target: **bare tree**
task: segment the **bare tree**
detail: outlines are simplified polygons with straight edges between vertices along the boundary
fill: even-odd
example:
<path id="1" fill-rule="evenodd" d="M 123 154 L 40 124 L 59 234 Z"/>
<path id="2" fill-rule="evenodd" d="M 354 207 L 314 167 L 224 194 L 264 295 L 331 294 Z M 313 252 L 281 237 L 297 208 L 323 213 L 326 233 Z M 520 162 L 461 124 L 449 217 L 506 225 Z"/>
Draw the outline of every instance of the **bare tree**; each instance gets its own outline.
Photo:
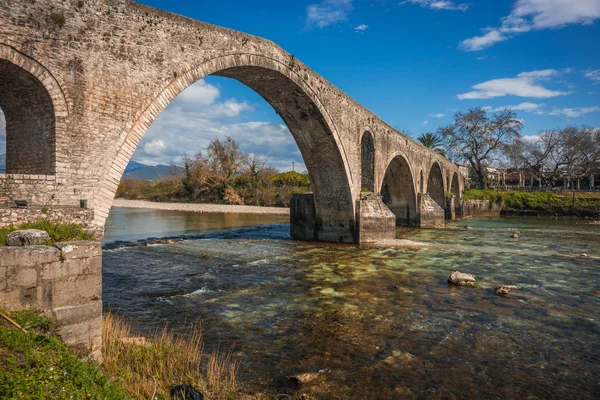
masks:
<path id="1" fill-rule="evenodd" d="M 469 163 L 475 175 L 479 188 L 486 188 L 486 171 L 485 164 L 493 162 L 500 153 L 517 138 L 519 138 L 522 127 L 522 122 L 516 118 L 516 114 L 508 109 L 497 112 L 489 117 L 484 109 L 479 107 L 468 110 L 466 113 L 458 112 L 454 115 L 454 124 L 439 128 L 438 132 L 446 139 L 449 154 L 453 155 L 455 159 L 465 161 Z"/>

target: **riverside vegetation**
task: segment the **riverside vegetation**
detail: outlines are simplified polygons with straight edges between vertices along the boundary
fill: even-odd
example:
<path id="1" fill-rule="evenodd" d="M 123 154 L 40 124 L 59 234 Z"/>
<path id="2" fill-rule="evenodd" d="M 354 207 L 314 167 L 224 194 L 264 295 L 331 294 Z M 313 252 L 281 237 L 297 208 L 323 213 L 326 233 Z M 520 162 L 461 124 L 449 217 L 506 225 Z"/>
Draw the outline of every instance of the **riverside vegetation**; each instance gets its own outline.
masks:
<path id="1" fill-rule="evenodd" d="M 35 312 L 29 310 L 10 313 L 3 312 L 19 324 L 22 329 L 15 327 L 4 318 L 0 318 L 0 398 L 23 399 L 66 399 L 81 398 L 104 399 L 169 399 L 169 389 L 174 385 L 184 383 L 198 388 L 207 399 L 259 399 L 263 397 L 244 394 L 238 387 L 237 378 L 238 362 L 233 360 L 230 353 L 213 352 L 209 354 L 203 354 L 202 333 L 199 324 L 192 324 L 183 332 L 177 335 L 165 327 L 146 340 L 127 341 L 132 335 L 129 324 L 122 318 L 109 313 L 104 315 L 103 330 L 103 347 L 104 363 L 100 366 L 85 359 L 83 354 L 78 354 L 64 344 L 56 334 L 53 321 Z"/>
<path id="2" fill-rule="evenodd" d="M 463 195 L 464 200 L 489 200 L 492 202 L 502 204 L 503 210 L 517 211 L 526 210 L 535 211 L 547 215 L 576 215 L 587 216 L 600 215 L 600 192 L 549 191 L 507 191 L 487 189 L 469 189 Z"/>
<path id="3" fill-rule="evenodd" d="M 228 136 L 223 141 L 216 138 L 211 141 L 206 153 L 198 153 L 194 158 L 184 157 L 184 169 L 182 173 L 152 181 L 146 181 L 134 178 L 124 178 L 118 188 L 117 197 L 128 199 L 144 199 L 156 201 L 169 201 L 219 203 L 242 205 L 273 206 L 289 207 L 292 194 L 310 192 L 310 180 L 308 174 L 292 171 L 281 173 L 269 166 L 263 157 L 241 151 L 237 142 Z"/>

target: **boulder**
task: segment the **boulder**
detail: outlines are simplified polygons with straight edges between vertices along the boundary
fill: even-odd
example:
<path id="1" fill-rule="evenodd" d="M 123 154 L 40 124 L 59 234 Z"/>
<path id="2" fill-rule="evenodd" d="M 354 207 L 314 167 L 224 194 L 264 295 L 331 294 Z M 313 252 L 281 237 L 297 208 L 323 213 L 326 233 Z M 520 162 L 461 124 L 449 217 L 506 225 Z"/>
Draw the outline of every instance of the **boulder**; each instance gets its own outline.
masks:
<path id="1" fill-rule="evenodd" d="M 172 400 L 204 400 L 204 396 L 198 390 L 191 386 L 186 384 L 177 385 L 172 387 L 170 391 L 170 396 Z"/>
<path id="2" fill-rule="evenodd" d="M 507 295 L 509 294 L 511 290 L 516 290 L 517 288 L 516 286 L 510 285 L 502 285 L 496 288 L 495 289 L 495 293 L 498 295 Z"/>
<path id="3" fill-rule="evenodd" d="M 32 229 L 25 230 L 18 230 L 11 233 L 6 237 L 6 244 L 9 246 L 30 246 L 34 245 L 43 244 L 49 240 L 50 238 L 47 232 L 42 230 Z"/>
<path id="4" fill-rule="evenodd" d="M 322 373 L 303 373 L 287 377 L 299 387 L 312 385 L 323 382 L 326 378 L 326 375 Z"/>
<path id="5" fill-rule="evenodd" d="M 460 286 L 475 286 L 477 282 L 474 276 L 470 274 L 462 273 L 458 271 L 452 273 L 448 279 L 448 283 Z"/>

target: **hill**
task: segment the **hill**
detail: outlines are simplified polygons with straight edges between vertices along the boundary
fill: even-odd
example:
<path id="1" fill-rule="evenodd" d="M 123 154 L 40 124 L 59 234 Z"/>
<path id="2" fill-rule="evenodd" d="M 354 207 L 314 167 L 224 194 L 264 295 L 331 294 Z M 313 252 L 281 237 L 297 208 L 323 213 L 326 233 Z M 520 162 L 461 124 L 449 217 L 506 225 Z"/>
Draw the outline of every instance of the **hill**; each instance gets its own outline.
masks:
<path id="1" fill-rule="evenodd" d="M 143 180 L 154 181 L 160 178 L 179 175 L 184 172 L 184 168 L 176 166 L 162 165 L 158 165 L 152 166 L 134 161 L 130 161 L 124 172 L 123 178 L 135 178 Z"/>

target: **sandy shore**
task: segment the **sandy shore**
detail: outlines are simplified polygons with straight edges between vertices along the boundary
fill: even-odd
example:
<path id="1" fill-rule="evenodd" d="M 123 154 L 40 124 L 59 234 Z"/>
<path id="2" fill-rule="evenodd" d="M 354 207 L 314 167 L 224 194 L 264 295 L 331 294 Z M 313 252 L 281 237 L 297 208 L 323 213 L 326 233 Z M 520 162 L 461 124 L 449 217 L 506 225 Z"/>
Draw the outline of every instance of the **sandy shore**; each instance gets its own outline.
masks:
<path id="1" fill-rule="evenodd" d="M 225 213 L 248 214 L 277 215 L 289 215 L 289 208 L 271 207 L 247 206 L 234 205 L 212 204 L 184 203 L 167 203 L 136 200 L 115 199 L 113 203 L 113 207 L 140 208 L 146 208 L 158 210 L 185 211 L 204 213 Z"/>

